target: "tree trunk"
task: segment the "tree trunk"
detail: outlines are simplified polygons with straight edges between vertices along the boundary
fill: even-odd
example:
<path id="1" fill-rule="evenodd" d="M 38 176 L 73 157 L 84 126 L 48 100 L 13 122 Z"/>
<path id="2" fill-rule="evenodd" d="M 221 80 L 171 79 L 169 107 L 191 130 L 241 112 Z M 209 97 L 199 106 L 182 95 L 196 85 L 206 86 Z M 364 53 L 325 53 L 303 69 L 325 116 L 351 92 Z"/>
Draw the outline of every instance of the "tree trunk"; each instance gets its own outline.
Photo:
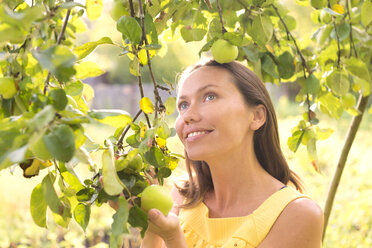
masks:
<path id="1" fill-rule="evenodd" d="M 329 218 L 332 210 L 333 203 L 337 190 L 348 155 L 355 137 L 360 125 L 361 121 L 366 109 L 369 98 L 369 96 L 363 97 L 361 93 L 358 101 L 357 108 L 360 113 L 358 116 L 354 116 L 349 127 L 344 145 L 339 159 L 338 164 L 331 183 L 328 193 L 325 206 L 324 213 L 324 219 L 323 240 L 324 240 L 325 235 Z"/>

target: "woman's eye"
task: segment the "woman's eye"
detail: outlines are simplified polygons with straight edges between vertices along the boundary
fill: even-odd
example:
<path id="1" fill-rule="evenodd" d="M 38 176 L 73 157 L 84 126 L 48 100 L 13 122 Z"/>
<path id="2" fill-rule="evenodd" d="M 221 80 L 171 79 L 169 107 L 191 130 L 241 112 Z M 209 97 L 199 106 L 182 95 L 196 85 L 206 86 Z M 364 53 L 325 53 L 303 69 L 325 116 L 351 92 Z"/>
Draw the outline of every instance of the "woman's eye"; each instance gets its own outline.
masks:
<path id="1" fill-rule="evenodd" d="M 208 94 L 205 99 L 207 101 L 213 100 L 217 97 L 213 94 Z"/>
<path id="2" fill-rule="evenodd" d="M 179 109 L 182 110 L 186 109 L 187 107 L 187 103 L 183 102 L 179 104 Z"/>

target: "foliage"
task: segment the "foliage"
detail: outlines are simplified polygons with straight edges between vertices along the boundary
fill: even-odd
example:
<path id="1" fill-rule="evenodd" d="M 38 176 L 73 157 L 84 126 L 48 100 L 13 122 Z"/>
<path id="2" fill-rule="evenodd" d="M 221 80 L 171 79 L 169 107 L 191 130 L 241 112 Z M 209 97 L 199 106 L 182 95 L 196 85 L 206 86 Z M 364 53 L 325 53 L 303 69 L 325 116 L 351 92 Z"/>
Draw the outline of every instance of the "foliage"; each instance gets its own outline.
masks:
<path id="1" fill-rule="evenodd" d="M 181 156 L 170 151 L 166 141 L 176 133 L 165 121 L 165 116 L 171 114 L 175 108 L 174 98 L 170 98 L 164 103 L 159 94 L 159 90 L 171 91 L 157 83 L 151 61 L 161 47 L 161 39 L 166 32 L 170 38 L 180 36 L 185 42 L 206 41 L 199 54 L 210 50 L 215 41 L 224 39 L 238 48 L 238 60 L 245 62 L 264 82 L 283 83 L 295 81 L 302 87 L 295 100 L 307 107 L 288 141 L 289 148 L 294 151 L 304 144 L 315 169 L 318 171 L 316 141 L 327 139 L 333 131 L 328 128 L 320 128 L 316 112 L 320 111 L 338 120 L 345 110 L 352 115 L 360 115 L 355 106 L 355 96 L 364 97 L 369 96 L 371 89 L 371 19 L 369 15 L 372 5 L 370 1 L 329 1 L 323 5 L 310 3 L 318 9 L 313 9 L 312 18 L 320 27 L 312 36 L 312 41 L 296 39 L 291 32 L 296 26 L 296 21 L 285 6 L 274 0 L 203 1 L 191 0 L 116 1 L 113 8 L 121 8 L 112 12 L 117 22 L 117 30 L 122 34 L 122 44 L 115 44 L 109 36 L 78 46 L 74 45 L 75 33 L 85 29 L 82 16 L 85 12 L 91 21 L 100 17 L 103 7 L 103 1 L 86 0 L 85 6 L 72 1 L 36 0 L 31 7 L 23 0 L 13 1 L 3 1 L 0 7 L 0 93 L 1 97 L 0 122 L 0 169 L 22 167 L 25 177 L 37 176 L 40 170 L 45 169 L 49 171 L 31 194 L 31 214 L 36 224 L 45 228 L 47 208 L 52 212 L 56 223 L 66 228 L 72 218 L 85 230 L 88 226 L 92 205 L 100 206 L 109 200 L 120 201 L 120 207 L 114 215 L 110 243 L 113 248 L 119 246 L 123 235 L 128 233 L 127 223 L 141 229 L 143 234 L 147 227 L 146 215 L 140 207 L 140 194 L 150 184 L 156 180 L 162 184 L 165 178 L 169 177 Z M 126 55 L 131 59 L 128 65 L 130 73 L 137 77 L 140 89 L 142 84 L 143 67 L 147 67 L 154 87 L 154 103 L 142 93 L 138 112 L 133 118 L 123 110 L 90 110 L 87 104 L 94 96 L 93 89 L 81 80 L 104 73 L 98 65 L 85 59 L 96 47 L 102 45 L 119 47 L 122 55 Z M 118 128 L 101 146 L 85 133 L 86 126 L 98 121 Z M 82 179 L 74 169 L 79 163 L 86 164 L 93 175 L 89 178 Z M 90 155 L 102 151 L 102 162 L 94 161 Z M 136 155 L 140 155 L 141 167 L 131 166 Z M 146 124 L 136 119 L 142 114 L 146 117 Z M 298 4 L 308 5 L 309 1 L 297 0 Z M 104 185 L 98 180 L 102 174 Z M 128 204 L 133 206 L 130 212 Z"/>

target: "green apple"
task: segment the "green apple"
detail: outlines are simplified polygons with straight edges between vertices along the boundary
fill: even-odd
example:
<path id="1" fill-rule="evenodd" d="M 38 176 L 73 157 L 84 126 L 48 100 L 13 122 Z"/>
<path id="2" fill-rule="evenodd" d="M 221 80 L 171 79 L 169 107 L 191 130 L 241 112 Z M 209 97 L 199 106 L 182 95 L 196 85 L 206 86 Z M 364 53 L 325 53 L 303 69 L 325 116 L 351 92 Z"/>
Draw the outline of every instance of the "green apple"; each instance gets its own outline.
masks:
<path id="1" fill-rule="evenodd" d="M 219 39 L 213 43 L 211 50 L 212 55 L 215 60 L 219 63 L 228 63 L 233 61 L 237 58 L 238 54 L 238 48 L 227 41 L 222 39 Z"/>
<path id="2" fill-rule="evenodd" d="M 326 6 L 327 2 L 327 0 L 310 0 L 310 2 L 311 6 L 317 9 L 320 9 Z"/>
<path id="3" fill-rule="evenodd" d="M 43 139 L 43 137 L 42 137 L 30 145 L 29 148 L 32 153 L 36 158 L 46 161 L 51 159 L 52 157 L 52 155 L 48 152 L 47 148 Z"/>
<path id="4" fill-rule="evenodd" d="M 142 168 L 142 163 L 143 165 L 142 158 L 139 154 L 137 154 L 129 161 L 128 168 L 129 168 L 134 171 L 137 172 L 141 170 Z"/>
<path id="5" fill-rule="evenodd" d="M 2 77 L 4 78 L 0 78 L 0 95 L 2 95 L 4 99 L 9 99 L 13 97 L 17 92 L 17 90 L 15 84 L 14 78 L 10 77 Z"/>
<path id="6" fill-rule="evenodd" d="M 170 194 L 163 186 L 159 185 L 151 185 L 144 189 L 142 193 L 141 200 L 141 208 L 147 212 L 151 209 L 155 208 L 161 211 L 164 215 L 165 216 L 167 216 L 173 205 L 173 201 L 171 196 Z"/>
<path id="7" fill-rule="evenodd" d="M 125 15 L 128 16 L 129 14 L 122 2 L 122 0 L 117 0 L 115 1 L 114 2 L 112 9 L 111 7 L 110 13 L 111 17 L 117 22 L 120 17 Z"/>

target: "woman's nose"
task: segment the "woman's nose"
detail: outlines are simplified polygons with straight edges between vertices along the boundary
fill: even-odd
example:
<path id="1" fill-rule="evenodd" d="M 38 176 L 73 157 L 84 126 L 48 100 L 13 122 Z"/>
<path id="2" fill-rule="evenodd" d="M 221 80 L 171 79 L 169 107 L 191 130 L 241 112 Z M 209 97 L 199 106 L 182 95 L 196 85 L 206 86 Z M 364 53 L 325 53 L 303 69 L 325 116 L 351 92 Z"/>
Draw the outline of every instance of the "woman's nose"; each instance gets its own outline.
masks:
<path id="1" fill-rule="evenodd" d="M 201 117 L 200 113 L 196 105 L 190 105 L 186 111 L 182 114 L 182 117 L 185 123 L 188 124 L 200 121 Z"/>

